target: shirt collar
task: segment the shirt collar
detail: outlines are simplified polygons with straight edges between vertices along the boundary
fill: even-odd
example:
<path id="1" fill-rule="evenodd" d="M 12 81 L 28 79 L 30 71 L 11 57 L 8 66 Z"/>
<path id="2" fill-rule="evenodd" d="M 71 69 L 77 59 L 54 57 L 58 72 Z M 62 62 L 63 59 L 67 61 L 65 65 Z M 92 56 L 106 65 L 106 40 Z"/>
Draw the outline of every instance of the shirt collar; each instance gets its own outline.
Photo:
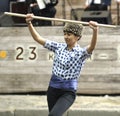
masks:
<path id="1" fill-rule="evenodd" d="M 71 51 L 79 50 L 80 46 L 79 44 L 76 44 L 72 49 Z M 64 49 L 68 50 L 67 49 L 67 43 Z"/>

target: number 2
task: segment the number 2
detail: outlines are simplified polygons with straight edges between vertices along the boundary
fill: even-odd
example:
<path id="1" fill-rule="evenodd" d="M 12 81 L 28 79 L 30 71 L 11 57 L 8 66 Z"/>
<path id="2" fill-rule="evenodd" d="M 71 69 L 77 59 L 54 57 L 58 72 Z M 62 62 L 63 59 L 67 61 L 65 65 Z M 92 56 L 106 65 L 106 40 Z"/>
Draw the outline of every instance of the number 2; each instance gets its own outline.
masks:
<path id="1" fill-rule="evenodd" d="M 19 50 L 19 52 L 16 57 L 16 60 L 23 60 L 23 59 L 22 55 L 24 50 L 23 49 L 22 47 L 18 47 L 17 50 Z"/>

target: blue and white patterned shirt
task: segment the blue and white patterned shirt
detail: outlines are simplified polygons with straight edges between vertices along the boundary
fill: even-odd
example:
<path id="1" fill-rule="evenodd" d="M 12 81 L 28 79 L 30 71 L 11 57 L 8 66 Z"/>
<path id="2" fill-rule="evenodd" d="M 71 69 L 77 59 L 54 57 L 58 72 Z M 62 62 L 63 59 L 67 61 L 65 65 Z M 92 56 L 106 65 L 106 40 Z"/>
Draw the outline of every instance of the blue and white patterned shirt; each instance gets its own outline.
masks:
<path id="1" fill-rule="evenodd" d="M 52 74 L 56 76 L 53 76 L 53 77 L 57 76 L 55 77 L 61 77 L 59 78 L 60 80 L 59 79 L 60 83 L 62 79 L 63 81 L 67 80 L 75 80 L 76 83 L 76 81 L 80 76 L 80 72 L 86 58 L 90 57 L 91 55 L 92 54 L 88 54 L 86 48 L 82 48 L 77 44 L 70 52 L 67 48 L 67 44 L 65 43 L 59 43 L 48 40 L 47 40 L 45 45 L 44 47 L 54 52 L 54 59 L 53 63 Z M 53 81 L 55 81 L 54 78 Z M 70 82 L 71 84 L 71 81 Z M 53 86 L 53 83 L 52 84 Z"/>

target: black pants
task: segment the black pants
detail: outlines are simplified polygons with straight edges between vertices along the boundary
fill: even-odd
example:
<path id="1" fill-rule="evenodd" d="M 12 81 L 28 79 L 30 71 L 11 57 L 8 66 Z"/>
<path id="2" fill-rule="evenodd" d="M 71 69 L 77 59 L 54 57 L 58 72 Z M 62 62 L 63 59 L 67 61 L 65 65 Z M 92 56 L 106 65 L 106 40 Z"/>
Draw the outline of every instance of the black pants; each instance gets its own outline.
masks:
<path id="1" fill-rule="evenodd" d="M 61 90 L 62 89 L 57 89 L 50 87 L 49 86 L 47 93 L 47 99 L 49 111 L 49 115 L 47 116 L 62 116 L 63 114 L 64 113 L 65 113 L 68 108 L 72 105 L 75 100 L 76 96 L 76 93 L 71 91 Z"/>

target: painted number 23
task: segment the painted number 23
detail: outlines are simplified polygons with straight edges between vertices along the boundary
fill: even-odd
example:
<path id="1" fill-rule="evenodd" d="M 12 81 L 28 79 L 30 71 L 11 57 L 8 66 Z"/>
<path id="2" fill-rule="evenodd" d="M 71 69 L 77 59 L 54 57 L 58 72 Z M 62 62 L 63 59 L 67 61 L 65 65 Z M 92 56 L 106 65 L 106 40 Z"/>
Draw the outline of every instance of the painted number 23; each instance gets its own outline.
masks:
<path id="1" fill-rule="evenodd" d="M 24 60 L 24 55 L 25 51 L 23 47 L 17 47 L 16 49 L 17 51 L 16 60 Z M 37 58 L 36 47 L 29 47 L 29 54 L 28 59 L 31 60 L 35 60 Z"/>

